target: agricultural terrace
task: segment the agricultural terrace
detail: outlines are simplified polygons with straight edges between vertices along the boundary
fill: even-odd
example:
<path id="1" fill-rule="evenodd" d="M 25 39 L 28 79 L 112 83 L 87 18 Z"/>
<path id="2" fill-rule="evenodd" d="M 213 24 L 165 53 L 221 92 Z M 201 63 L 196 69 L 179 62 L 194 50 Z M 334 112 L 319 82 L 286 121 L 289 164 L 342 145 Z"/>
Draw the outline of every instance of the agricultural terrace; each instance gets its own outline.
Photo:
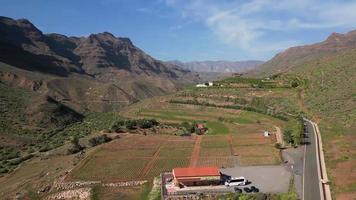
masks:
<path id="1" fill-rule="evenodd" d="M 193 123 L 199 122 L 204 124 L 208 129 L 208 135 L 224 135 L 240 133 L 262 133 L 266 130 L 271 131 L 275 130 L 274 126 L 284 127 L 286 123 L 285 121 L 266 115 L 254 112 L 242 110 L 211 107 L 200 105 L 178 104 L 167 102 L 170 99 L 165 99 L 162 97 L 150 100 L 150 104 L 145 103 L 135 104 L 137 106 L 132 106 L 130 110 L 126 110 L 121 114 L 127 117 L 136 118 L 154 118 L 163 123 L 179 125 L 184 122 Z M 179 134 L 177 132 L 170 134 Z"/>
<path id="2" fill-rule="evenodd" d="M 300 144 L 301 124 L 300 117 L 309 114 L 304 106 L 303 99 L 303 91 L 295 87 L 306 83 L 296 77 L 287 77 L 271 79 L 258 79 L 234 77 L 219 81 L 214 82 L 214 86 L 205 88 L 190 87 L 173 95 L 155 98 L 132 106 L 122 112 L 124 116 L 127 115 L 131 117 L 153 117 L 166 122 L 177 123 L 188 122 L 192 123 L 199 122 L 204 122 L 209 129 L 209 134 L 227 134 L 234 131 L 247 132 L 253 130 L 269 130 L 275 126 L 279 126 L 284 132 L 288 132 L 291 137 L 287 136 L 286 141 L 296 145 Z"/>
<path id="3" fill-rule="evenodd" d="M 99 180 L 105 182 L 110 182 L 136 180 L 151 180 L 162 172 L 169 171 L 174 167 L 203 166 L 232 167 L 238 165 L 270 165 L 279 164 L 281 161 L 279 154 L 279 150 L 274 147 L 275 140 L 274 137 L 264 137 L 262 133 L 262 126 L 253 129 L 246 127 L 243 132 L 235 131 L 228 134 L 211 134 L 200 136 L 148 135 L 129 134 L 124 135 L 120 138 L 111 142 L 100 146 L 77 166 L 72 172 L 68 178 L 70 180 L 79 180 L 92 181 Z"/>

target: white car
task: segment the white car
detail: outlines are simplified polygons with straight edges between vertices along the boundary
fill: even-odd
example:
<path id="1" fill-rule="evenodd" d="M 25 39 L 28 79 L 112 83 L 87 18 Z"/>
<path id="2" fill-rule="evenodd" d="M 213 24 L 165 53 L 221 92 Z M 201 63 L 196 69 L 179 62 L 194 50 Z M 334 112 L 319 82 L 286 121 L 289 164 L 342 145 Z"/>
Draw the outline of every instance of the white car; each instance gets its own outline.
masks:
<path id="1" fill-rule="evenodd" d="M 247 179 L 244 177 L 233 177 L 231 178 L 225 182 L 225 186 L 242 186 L 247 184 Z"/>

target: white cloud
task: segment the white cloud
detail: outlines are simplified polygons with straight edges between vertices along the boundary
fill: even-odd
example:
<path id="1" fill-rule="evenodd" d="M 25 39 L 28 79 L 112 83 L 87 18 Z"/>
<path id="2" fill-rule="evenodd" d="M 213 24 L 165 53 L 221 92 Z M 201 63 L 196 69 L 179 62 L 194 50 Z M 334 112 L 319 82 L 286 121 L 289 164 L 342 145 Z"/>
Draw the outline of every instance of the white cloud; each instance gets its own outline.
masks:
<path id="1" fill-rule="evenodd" d="M 283 41 L 263 41 L 269 34 L 273 34 L 274 31 L 293 31 L 307 29 L 318 29 L 342 27 L 345 28 L 356 28 L 356 1 L 341 1 L 337 3 L 331 0 L 254 0 L 241 3 L 241 1 L 187 0 L 165 0 L 166 4 L 174 7 L 180 10 L 184 19 L 199 21 L 206 25 L 219 40 L 229 45 L 233 45 L 246 51 L 260 53 L 264 51 L 278 51 L 290 46 L 299 44 L 299 42 L 292 39 Z"/>

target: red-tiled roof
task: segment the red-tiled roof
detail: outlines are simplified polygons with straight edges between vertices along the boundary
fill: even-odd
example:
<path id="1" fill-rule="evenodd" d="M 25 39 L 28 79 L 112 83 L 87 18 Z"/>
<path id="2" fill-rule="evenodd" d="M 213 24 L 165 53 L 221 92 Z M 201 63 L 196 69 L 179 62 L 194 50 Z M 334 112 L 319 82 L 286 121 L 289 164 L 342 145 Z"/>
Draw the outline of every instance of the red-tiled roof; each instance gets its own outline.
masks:
<path id="1" fill-rule="evenodd" d="M 173 173 L 176 178 L 183 177 L 192 177 L 211 176 L 220 176 L 220 174 L 219 170 L 215 167 L 199 167 L 195 168 L 175 168 L 173 169 Z"/>
<path id="2" fill-rule="evenodd" d="M 199 123 L 195 125 L 197 126 L 196 127 L 199 129 L 203 129 L 204 128 L 204 124 Z"/>

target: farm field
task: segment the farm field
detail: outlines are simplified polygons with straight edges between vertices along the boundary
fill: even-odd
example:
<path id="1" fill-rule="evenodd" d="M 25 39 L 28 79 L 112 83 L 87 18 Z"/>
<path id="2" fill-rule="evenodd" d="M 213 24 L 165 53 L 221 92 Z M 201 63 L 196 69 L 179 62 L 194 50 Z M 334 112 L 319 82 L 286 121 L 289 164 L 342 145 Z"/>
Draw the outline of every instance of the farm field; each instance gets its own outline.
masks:
<path id="1" fill-rule="evenodd" d="M 197 166 L 232 167 L 238 165 L 267 165 L 280 164 L 279 150 L 273 146 L 275 141 L 272 136 L 266 139 L 262 133 L 234 133 L 227 135 L 223 134 L 219 135 L 203 135 L 199 146 L 197 143 L 197 136 L 150 135 L 145 136 L 133 134 L 122 136 L 122 137 L 107 144 L 102 145 L 76 167 L 69 176 L 67 180 L 79 181 L 97 181 L 110 182 L 140 180 L 150 180 L 164 171 L 169 171 L 173 168 L 178 167 L 186 167 L 190 166 L 192 161 L 193 149 L 197 148 L 199 152 L 195 162 Z M 98 169 L 97 166 L 105 166 Z"/>
<path id="2" fill-rule="evenodd" d="M 279 165 L 281 161 L 279 150 L 274 147 L 276 141 L 275 136 L 276 126 L 284 129 L 290 122 L 286 120 L 258 110 L 239 109 L 239 107 L 218 107 L 213 105 L 233 105 L 244 102 L 240 98 L 245 98 L 255 104 L 255 100 L 249 98 L 257 94 L 261 97 L 272 97 L 273 93 L 259 89 L 243 88 L 238 89 L 234 88 L 215 88 L 203 90 L 190 89 L 182 91 L 193 91 L 191 96 L 185 96 L 180 93 L 152 98 L 132 105 L 117 113 L 120 119 L 155 119 L 160 122 L 160 126 L 151 129 L 145 133 L 139 130 L 128 133 L 118 134 L 119 138 L 107 143 L 89 149 L 85 154 L 85 158 L 73 165 L 73 157 L 64 156 L 70 160 L 65 162 L 68 166 L 66 170 L 70 169 L 70 173 L 66 176 L 65 181 L 100 181 L 104 183 L 112 183 L 126 181 L 149 180 L 148 185 L 125 188 L 108 188 L 100 186 L 93 187 L 98 197 L 106 199 L 114 199 L 118 196 L 122 199 L 141 199 L 140 195 L 145 195 L 152 185 L 152 180 L 162 172 L 171 170 L 176 167 L 201 166 L 214 166 L 221 168 L 240 166 L 265 165 Z M 186 129 L 181 125 L 185 123 L 191 125 L 201 123 L 209 130 L 203 135 L 179 136 L 183 133 L 188 133 Z M 211 104 L 206 105 L 171 102 L 175 99 L 195 99 L 194 95 L 200 92 L 204 93 L 198 99 L 203 102 L 208 100 Z M 29 170 L 24 164 L 15 174 L 22 174 Z M 273 88 L 280 93 L 276 95 L 286 95 L 286 89 Z M 272 135 L 268 138 L 263 136 L 264 131 L 269 131 Z M 44 172 L 45 166 L 41 166 L 40 172 L 36 171 L 37 175 Z M 107 131 L 109 129 L 103 129 L 100 133 Z M 114 137 L 118 133 L 110 133 Z M 66 154 L 66 147 L 62 153 Z M 220 95 L 222 90 L 223 96 L 213 96 Z M 85 145 L 89 144 L 84 141 Z M 110 128 L 109 124 L 106 128 Z"/>
<path id="3" fill-rule="evenodd" d="M 175 167 L 184 167 L 189 165 L 189 160 L 194 142 L 194 138 L 189 137 L 185 138 L 181 137 L 160 135 L 160 136 L 127 135 L 110 143 L 101 146 L 90 156 L 76 167 L 71 174 L 69 180 L 78 180 L 91 181 L 100 180 L 104 182 L 110 182 L 153 179 L 153 177 L 157 176 L 163 171 L 169 171 Z M 99 165 L 100 166 L 106 166 L 101 169 L 92 169 Z"/>
<path id="4" fill-rule="evenodd" d="M 255 133 L 267 130 L 269 131 L 273 131 L 275 126 L 283 127 L 286 123 L 285 121 L 266 115 L 254 112 L 242 110 L 210 107 L 200 105 L 178 104 L 171 103 L 169 102 L 172 96 L 168 96 L 164 97 L 160 97 L 151 99 L 147 101 L 136 104 L 122 111 L 120 114 L 126 117 L 135 118 L 154 118 L 164 123 L 176 124 L 180 124 L 184 122 L 190 122 L 188 123 L 199 122 L 203 123 L 208 129 L 208 135 L 217 135 L 233 133 L 243 133 L 250 132 Z M 176 132 L 170 134 L 180 134 Z"/>

